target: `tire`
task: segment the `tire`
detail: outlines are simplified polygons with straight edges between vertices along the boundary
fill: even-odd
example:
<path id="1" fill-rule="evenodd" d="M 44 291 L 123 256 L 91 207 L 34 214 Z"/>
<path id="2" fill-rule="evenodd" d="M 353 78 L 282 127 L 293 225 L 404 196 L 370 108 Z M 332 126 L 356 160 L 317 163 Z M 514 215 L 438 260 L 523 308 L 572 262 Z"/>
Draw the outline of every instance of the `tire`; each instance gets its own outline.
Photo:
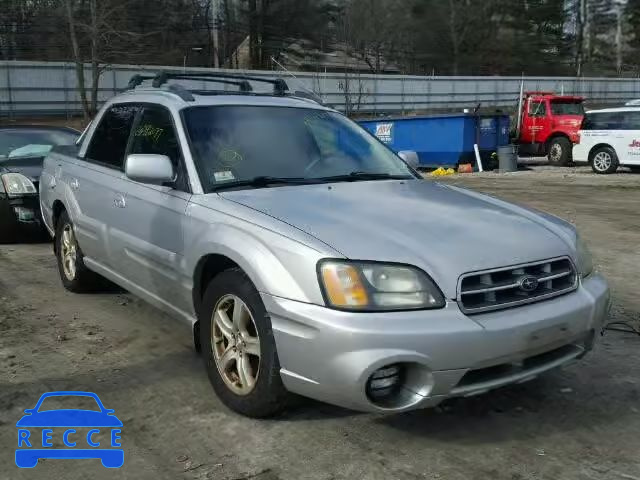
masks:
<path id="1" fill-rule="evenodd" d="M 208 286 L 204 295 L 200 313 L 200 340 L 205 367 L 215 392 L 222 402 L 230 409 L 248 417 L 263 418 L 278 414 L 287 406 L 289 395 L 282 382 L 280 375 L 280 367 L 270 319 L 258 292 L 248 277 L 238 267 L 224 271 L 213 279 Z M 225 312 L 226 318 L 221 317 L 220 311 Z M 234 314 L 239 307 L 237 318 Z"/>
<path id="2" fill-rule="evenodd" d="M 619 165 L 617 154 L 614 149 L 608 146 L 597 148 L 591 155 L 591 165 L 594 172 L 598 174 L 610 174 L 616 172 Z"/>
<path id="3" fill-rule="evenodd" d="M 548 160 L 550 164 L 560 166 L 565 166 L 570 163 L 572 156 L 571 157 L 572 149 L 572 145 L 569 139 L 560 136 L 554 138 L 549 142 L 547 150 L 548 154 Z"/>
<path id="4" fill-rule="evenodd" d="M 101 282 L 101 277 L 87 268 L 83 261 L 83 255 L 75 236 L 75 229 L 66 211 L 62 211 L 56 226 L 56 233 L 54 241 L 58 267 L 61 280 L 65 289 L 75 293 L 82 293 L 97 290 Z"/>

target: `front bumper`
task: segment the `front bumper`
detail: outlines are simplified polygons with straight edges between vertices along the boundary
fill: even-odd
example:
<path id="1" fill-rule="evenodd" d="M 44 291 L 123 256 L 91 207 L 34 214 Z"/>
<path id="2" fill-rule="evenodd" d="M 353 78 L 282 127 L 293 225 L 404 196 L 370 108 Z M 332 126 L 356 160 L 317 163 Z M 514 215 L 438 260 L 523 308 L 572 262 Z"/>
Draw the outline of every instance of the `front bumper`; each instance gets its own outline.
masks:
<path id="1" fill-rule="evenodd" d="M 40 233 L 44 231 L 38 195 L 27 195 L 14 198 L 10 198 L 3 194 L 0 198 L 0 228 L 12 233 L 19 234 Z"/>
<path id="2" fill-rule="evenodd" d="M 582 356 L 591 349 L 597 335 L 603 327 L 610 305 L 610 296 L 607 282 L 598 273 L 584 279 L 576 291 L 553 299 L 515 308 L 470 316 L 463 315 L 454 301 L 441 310 L 385 313 L 356 313 L 342 312 L 262 294 L 262 298 L 271 318 L 284 384 L 290 391 L 326 402 L 362 411 L 401 411 L 432 406 L 450 397 L 475 395 L 503 385 L 527 381 L 546 371 L 566 364 Z M 398 364 L 406 367 L 402 390 L 392 402 L 372 402 L 367 394 L 367 383 L 371 375 L 381 367 Z"/>

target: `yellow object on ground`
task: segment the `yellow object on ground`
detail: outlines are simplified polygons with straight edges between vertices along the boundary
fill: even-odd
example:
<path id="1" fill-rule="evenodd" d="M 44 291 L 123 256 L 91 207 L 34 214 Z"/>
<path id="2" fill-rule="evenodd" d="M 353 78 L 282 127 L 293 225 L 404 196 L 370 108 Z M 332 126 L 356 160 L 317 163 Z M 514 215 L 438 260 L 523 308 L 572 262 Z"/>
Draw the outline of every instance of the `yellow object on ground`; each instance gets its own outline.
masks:
<path id="1" fill-rule="evenodd" d="M 442 166 L 430 173 L 433 176 L 444 176 L 451 175 L 456 173 L 454 169 L 452 168 L 444 169 Z"/>

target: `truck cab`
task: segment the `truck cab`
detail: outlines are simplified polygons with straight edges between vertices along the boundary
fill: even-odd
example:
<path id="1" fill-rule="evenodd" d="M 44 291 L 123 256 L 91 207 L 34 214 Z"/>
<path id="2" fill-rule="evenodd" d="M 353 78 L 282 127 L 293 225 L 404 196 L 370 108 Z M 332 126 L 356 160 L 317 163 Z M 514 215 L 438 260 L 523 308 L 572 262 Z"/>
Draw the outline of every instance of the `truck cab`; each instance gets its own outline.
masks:
<path id="1" fill-rule="evenodd" d="M 525 92 L 520 113 L 520 127 L 517 139 L 520 153 L 524 155 L 537 156 L 548 156 L 550 163 L 557 165 L 565 165 L 571 161 L 572 145 L 578 141 L 578 132 L 584 116 L 583 97 L 574 96 L 556 95 L 550 92 Z"/>

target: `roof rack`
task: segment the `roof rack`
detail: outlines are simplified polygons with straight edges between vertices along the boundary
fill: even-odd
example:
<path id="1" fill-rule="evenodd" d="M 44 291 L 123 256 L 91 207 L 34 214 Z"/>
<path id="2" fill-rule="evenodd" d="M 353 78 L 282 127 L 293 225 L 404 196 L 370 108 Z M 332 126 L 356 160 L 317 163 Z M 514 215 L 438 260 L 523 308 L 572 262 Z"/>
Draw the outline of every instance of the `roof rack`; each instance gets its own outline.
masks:
<path id="1" fill-rule="evenodd" d="M 226 76 L 213 78 L 210 74 L 203 73 L 199 74 L 185 74 L 162 72 L 153 77 L 152 87 L 158 88 L 165 84 L 170 79 L 174 79 L 196 81 L 211 82 L 237 86 L 241 92 L 250 92 L 253 90 L 249 82 L 244 79 L 234 79 L 236 78 Z"/>
<path id="2" fill-rule="evenodd" d="M 279 96 L 284 96 L 289 89 L 287 84 L 281 79 L 271 79 L 244 75 L 221 73 L 211 73 L 207 72 L 201 73 L 177 73 L 164 71 L 157 74 L 153 80 L 153 87 L 158 88 L 171 79 L 175 79 L 199 81 L 204 81 L 238 86 L 241 93 L 248 93 L 253 91 L 250 82 L 252 81 L 273 84 L 273 94 Z"/>
<path id="3" fill-rule="evenodd" d="M 259 82 L 273 85 L 273 96 L 284 96 L 288 95 L 289 88 L 286 82 L 281 78 L 273 79 L 236 74 L 200 72 L 188 73 L 162 71 L 154 75 L 137 75 L 132 76 L 127 86 L 127 90 L 133 90 L 147 80 L 152 80 L 152 88 L 160 88 L 172 79 L 208 82 L 237 86 L 240 94 L 258 95 L 263 93 L 254 92 L 250 82 Z M 171 84 L 167 86 L 168 91 L 177 95 L 185 101 L 194 101 L 193 94 L 211 95 L 228 94 L 233 93 L 226 90 L 190 90 L 179 84 Z M 304 92 L 296 91 L 291 96 L 304 98 L 322 104 L 321 100 L 317 95 Z"/>
<path id="4" fill-rule="evenodd" d="M 173 93 L 177 95 L 185 101 L 194 101 L 195 99 L 190 91 L 186 89 L 181 85 L 177 84 L 173 84 L 168 86 L 168 90 Z"/>
<path id="5" fill-rule="evenodd" d="M 129 81 L 127 86 L 127 90 L 132 89 L 142 84 L 143 81 L 147 80 L 151 80 L 155 78 L 155 76 L 151 76 L 136 74 L 137 75 L 133 75 Z"/>

